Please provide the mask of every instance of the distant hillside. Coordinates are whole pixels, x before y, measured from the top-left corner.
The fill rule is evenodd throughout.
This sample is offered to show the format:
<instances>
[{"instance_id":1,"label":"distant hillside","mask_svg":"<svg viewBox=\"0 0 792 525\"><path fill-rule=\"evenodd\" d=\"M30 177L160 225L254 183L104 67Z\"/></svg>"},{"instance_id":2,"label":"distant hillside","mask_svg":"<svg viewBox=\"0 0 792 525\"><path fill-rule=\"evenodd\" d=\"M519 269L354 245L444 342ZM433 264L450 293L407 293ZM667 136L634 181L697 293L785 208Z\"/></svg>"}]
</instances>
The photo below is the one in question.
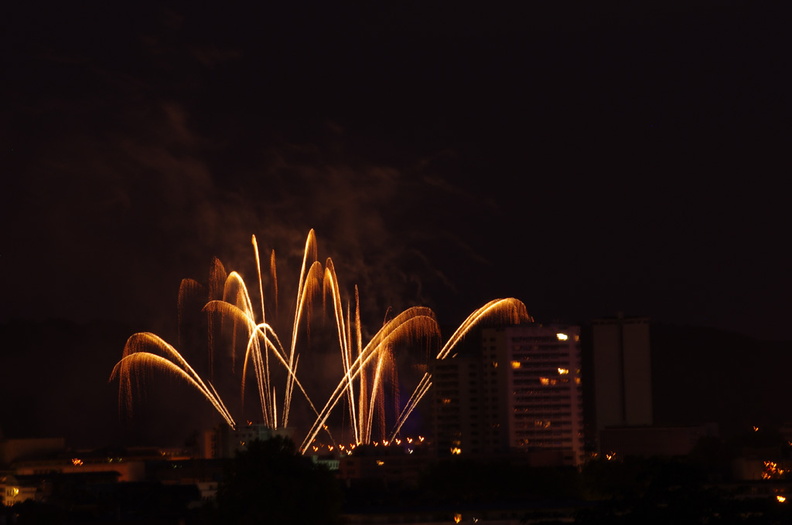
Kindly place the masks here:
<instances>
[{"instance_id":1,"label":"distant hillside","mask_svg":"<svg viewBox=\"0 0 792 525\"><path fill-rule=\"evenodd\" d=\"M109 384L108 379L112 368L122 354L124 344L130 333L128 328L115 323L103 322L80 324L65 320L30 321L16 320L0 324L0 396L4 401L0 407L0 429L7 438L48 437L66 437L68 445L104 444L119 422L117 386Z\"/></svg>"},{"instance_id":2,"label":"distant hillside","mask_svg":"<svg viewBox=\"0 0 792 525\"><path fill-rule=\"evenodd\" d=\"M792 408L789 376L792 365L792 342L762 341L738 334L700 327L661 325L652 325L651 332L655 423L660 424L691 424L712 421L717 422L724 437L747 430L753 425L775 426L792 421Z\"/></svg>"}]
</instances>

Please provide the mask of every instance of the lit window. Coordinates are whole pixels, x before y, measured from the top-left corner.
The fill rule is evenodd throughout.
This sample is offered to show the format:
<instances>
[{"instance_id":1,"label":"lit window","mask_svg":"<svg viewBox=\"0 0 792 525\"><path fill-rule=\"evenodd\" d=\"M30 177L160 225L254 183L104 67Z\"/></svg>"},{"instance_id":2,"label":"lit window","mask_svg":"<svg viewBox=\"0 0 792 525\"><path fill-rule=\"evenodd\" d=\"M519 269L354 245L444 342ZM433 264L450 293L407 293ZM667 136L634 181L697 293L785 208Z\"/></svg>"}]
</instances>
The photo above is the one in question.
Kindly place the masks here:
<instances>
[{"instance_id":1,"label":"lit window","mask_svg":"<svg viewBox=\"0 0 792 525\"><path fill-rule=\"evenodd\" d=\"M556 336L559 341L564 341L568 340L568 335L564 333L557 333Z\"/></svg>"},{"instance_id":2,"label":"lit window","mask_svg":"<svg viewBox=\"0 0 792 525\"><path fill-rule=\"evenodd\" d=\"M521 363L518 361L513 361L512 360L511 365L513 369L517 369L521 367Z\"/></svg>"},{"instance_id":3,"label":"lit window","mask_svg":"<svg viewBox=\"0 0 792 525\"><path fill-rule=\"evenodd\" d=\"M559 375L565 375L569 374L569 370L570 369L558 367L557 370Z\"/></svg>"}]
</instances>

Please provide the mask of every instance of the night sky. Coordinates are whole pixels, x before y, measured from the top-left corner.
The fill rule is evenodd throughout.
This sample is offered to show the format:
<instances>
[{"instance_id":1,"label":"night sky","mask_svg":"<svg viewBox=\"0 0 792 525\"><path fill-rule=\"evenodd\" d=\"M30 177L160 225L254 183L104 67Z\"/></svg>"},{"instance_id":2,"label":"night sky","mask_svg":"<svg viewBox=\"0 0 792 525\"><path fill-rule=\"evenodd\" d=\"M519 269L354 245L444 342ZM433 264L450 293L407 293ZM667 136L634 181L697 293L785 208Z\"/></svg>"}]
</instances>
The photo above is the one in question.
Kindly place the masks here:
<instances>
[{"instance_id":1,"label":"night sky","mask_svg":"<svg viewBox=\"0 0 792 525\"><path fill-rule=\"evenodd\" d=\"M176 337L178 284L183 277L205 280L213 256L253 280L252 234L266 255L275 248L283 295L296 283L302 247L309 229L317 231L320 259L332 257L346 292L359 285L365 323L377 328L388 310L421 304L433 307L443 325L453 327L490 298L521 298L538 321L583 322L617 313L650 316L655 322L713 327L763 339L788 340L790 271L788 195L791 71L785 2L642 2L638 9L621 2L532 2L360 5L319 2L200 7L144 2L71 5L21 4L3 8L0 144L2 242L0 246L0 323L61 319L82 324L101 321L124 327L118 346L81 351L78 345L59 346L57 333L32 333L26 343L0 341L4 396L36 381L46 381L48 398L98 380L96 414L115 403L113 386L105 383L128 335L141 330ZM4 414L0 428L14 428L25 407ZM56 373L75 361L83 371L67 380Z\"/></svg>"}]
</instances>

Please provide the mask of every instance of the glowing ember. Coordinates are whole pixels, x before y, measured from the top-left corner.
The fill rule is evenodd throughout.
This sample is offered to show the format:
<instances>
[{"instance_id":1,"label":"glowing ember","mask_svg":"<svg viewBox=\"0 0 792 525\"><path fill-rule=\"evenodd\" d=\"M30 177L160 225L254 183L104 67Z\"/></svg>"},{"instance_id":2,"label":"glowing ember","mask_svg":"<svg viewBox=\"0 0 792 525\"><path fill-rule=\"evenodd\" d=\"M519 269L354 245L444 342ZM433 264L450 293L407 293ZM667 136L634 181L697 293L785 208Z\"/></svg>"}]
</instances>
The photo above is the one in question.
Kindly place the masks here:
<instances>
[{"instance_id":1,"label":"glowing ember","mask_svg":"<svg viewBox=\"0 0 792 525\"><path fill-rule=\"evenodd\" d=\"M431 374L426 371L403 408L394 407L398 417L389 434L385 427L385 404L388 393L395 406L398 402L395 350L420 340L428 343L439 340L439 329L433 310L418 306L411 307L385 322L364 346L358 291L356 287L353 301L345 304L332 260L328 258L323 266L317 259L316 236L311 229L305 243L288 347L284 347L267 315L259 249L255 236L252 240L255 256L260 304L257 312L242 276L235 271L228 274L217 259L210 273L208 299L203 309L209 315L209 366L211 378L220 362L215 358L216 333L230 333L230 341L225 350L230 355L232 370L235 364L238 346L244 347L241 376L241 397L244 401L247 377L252 367L263 423L274 430L289 426L295 388L299 391L313 414L313 422L299 447L303 453L315 443L317 435L324 430L332 439L328 423L331 412L344 400L348 410L348 426L355 444L371 444L375 420L383 443L393 442L412 412L431 386ZM138 389L141 372L152 369L164 371L182 379L201 393L230 427L235 428L237 423L212 382L204 380L172 345L153 333L137 333L130 337L125 346L122 357L112 371L111 380L119 378L119 404L131 408L133 399L133 385ZM336 386L321 408L312 399L298 372L301 354L298 350L298 335L307 333L314 299L320 296L331 309L336 331L334 338L340 352L341 375ZM445 359L470 330L483 321L491 319L499 322L518 323L530 320L524 304L513 298L492 300L470 315L436 354L436 359ZM180 313L187 296L201 289L201 284L185 278L180 289ZM277 313L278 291L275 255L273 251L270 260L270 283Z\"/></svg>"}]
</instances>

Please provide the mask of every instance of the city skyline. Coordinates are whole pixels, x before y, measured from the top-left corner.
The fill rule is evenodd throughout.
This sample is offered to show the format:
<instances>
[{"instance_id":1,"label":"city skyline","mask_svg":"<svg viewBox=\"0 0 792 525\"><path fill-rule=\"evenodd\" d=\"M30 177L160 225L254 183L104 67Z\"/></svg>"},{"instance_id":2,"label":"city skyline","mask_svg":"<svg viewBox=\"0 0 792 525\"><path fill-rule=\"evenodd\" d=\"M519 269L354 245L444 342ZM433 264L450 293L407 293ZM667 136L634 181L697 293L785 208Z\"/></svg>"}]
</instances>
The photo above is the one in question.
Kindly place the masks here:
<instances>
[{"instance_id":1,"label":"city skyline","mask_svg":"<svg viewBox=\"0 0 792 525\"><path fill-rule=\"evenodd\" d=\"M779 177L788 170L789 60L784 51L786 6L740 2L665 3L637 9L570 2L542 10L515 4L498 11L407 9L260 6L234 13L214 8L169 9L145 0L132 7L98 5L83 11L56 5L42 12L20 4L9 10L4 38L0 169L7 174L0 204L2 222L0 327L30 320L33 332L21 343L7 341L0 350L0 365L9 377L0 393L45 392L24 402L35 418L62 402L77 425L116 401L113 387L101 390L129 335L146 331L178 340L177 290L183 277L204 281L214 256L252 282L251 236L258 237L265 259L275 249L284 283L294 282L306 231L316 229L321 254L334 258L347 299L360 287L362 323L374 333L388 313L419 305L433 308L441 326L456 326L472 311L495 297L516 297L539 322L581 324L620 312L656 323L711 327L770 341L788 341L792 285L786 248L787 202ZM96 347L104 337L97 325L112 333L113 348ZM23 407L9 407L7 413L20 418Z\"/></svg>"}]
</instances>

